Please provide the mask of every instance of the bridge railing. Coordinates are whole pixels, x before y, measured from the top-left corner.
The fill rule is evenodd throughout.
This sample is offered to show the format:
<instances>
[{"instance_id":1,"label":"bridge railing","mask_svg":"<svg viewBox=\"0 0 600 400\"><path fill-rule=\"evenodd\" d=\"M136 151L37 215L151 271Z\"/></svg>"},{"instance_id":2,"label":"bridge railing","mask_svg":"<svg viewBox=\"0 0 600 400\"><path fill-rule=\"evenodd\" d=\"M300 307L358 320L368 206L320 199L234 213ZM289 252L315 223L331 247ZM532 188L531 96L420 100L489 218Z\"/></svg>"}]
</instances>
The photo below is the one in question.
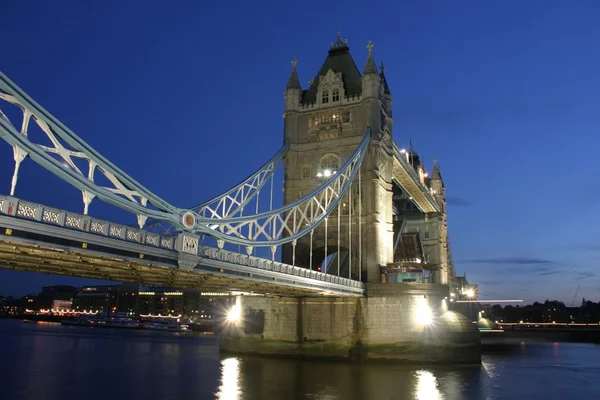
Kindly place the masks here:
<instances>
[{"instance_id":1,"label":"bridge railing","mask_svg":"<svg viewBox=\"0 0 600 400\"><path fill-rule=\"evenodd\" d=\"M199 246L198 253L199 256L226 262L236 264L277 272L284 273L291 276L297 276L303 278L313 279L325 282L356 288L363 288L364 284L361 282L317 271L291 265L258 257L206 246Z\"/></svg>"},{"instance_id":2,"label":"bridge railing","mask_svg":"<svg viewBox=\"0 0 600 400\"><path fill-rule=\"evenodd\" d=\"M115 223L39 204L23 200L10 196L0 196L0 214L41 223L48 225L89 233L109 238L131 242L172 251L176 253L184 253L214 260L270 271L283 273L287 275L316 280L358 289L363 289L365 285L361 282L283 263L276 261L217 248L201 245L198 236L183 233L176 235L160 235L130 226ZM187 241L188 246L182 245L183 241Z\"/></svg>"},{"instance_id":3,"label":"bridge railing","mask_svg":"<svg viewBox=\"0 0 600 400\"><path fill-rule=\"evenodd\" d=\"M111 238L123 240L169 250L174 250L175 236L166 236L153 233L130 226L115 223L91 217L88 215L78 214L19 199L11 196L0 196L0 214L3 214L56 226L95 234Z\"/></svg>"}]
</instances>

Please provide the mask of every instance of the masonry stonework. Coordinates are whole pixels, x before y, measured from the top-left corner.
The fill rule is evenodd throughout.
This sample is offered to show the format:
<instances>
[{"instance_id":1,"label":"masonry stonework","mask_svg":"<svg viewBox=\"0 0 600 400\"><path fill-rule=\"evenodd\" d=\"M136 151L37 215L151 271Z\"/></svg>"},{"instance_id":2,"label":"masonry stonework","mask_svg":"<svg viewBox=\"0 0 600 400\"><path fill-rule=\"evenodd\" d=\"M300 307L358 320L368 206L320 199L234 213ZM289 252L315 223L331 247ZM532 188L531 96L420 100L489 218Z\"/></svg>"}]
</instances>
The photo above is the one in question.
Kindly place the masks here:
<instances>
[{"instance_id":1,"label":"masonry stonework","mask_svg":"<svg viewBox=\"0 0 600 400\"><path fill-rule=\"evenodd\" d=\"M246 353L266 355L336 359L353 361L390 360L398 362L422 362L472 364L480 362L480 338L476 325L459 313L448 311L445 303L448 293L444 286L409 284L390 285L380 284L369 284L367 298L294 298L272 297L242 297L239 301L242 311L242 320L228 326L221 334L221 347L224 352ZM431 320L421 321L424 306L431 308Z\"/></svg>"},{"instance_id":2,"label":"masonry stonework","mask_svg":"<svg viewBox=\"0 0 600 400\"><path fill-rule=\"evenodd\" d=\"M461 314L448 310L448 255L445 189L437 164L430 179L412 148L404 153L410 160L410 173L421 183L416 190L427 190L437 203L426 213L414 207L414 199L399 187L397 174L398 154L395 159L392 135L392 99L383 68L378 72L369 42L367 62L361 75L351 56L346 42L338 36L318 74L307 90L302 90L297 74L295 60L285 93L284 141L289 141L290 149L285 159L284 204L293 203L318 187L348 159L369 129L371 133L369 147L361 166L359 179L355 180L337 210L310 234L282 247L282 261L296 266L314 269L321 268L328 256L343 250L347 255L334 271L323 271L366 282L365 298L339 297L292 298L247 296L238 298L243 318L226 326L220 337L222 351L285 356L320 357L350 360L390 360L411 362L480 363L480 336L475 324ZM410 268L433 271L431 277L418 282L404 274ZM403 247L397 258L399 240L405 232L412 237L413 248Z\"/></svg>"}]
</instances>

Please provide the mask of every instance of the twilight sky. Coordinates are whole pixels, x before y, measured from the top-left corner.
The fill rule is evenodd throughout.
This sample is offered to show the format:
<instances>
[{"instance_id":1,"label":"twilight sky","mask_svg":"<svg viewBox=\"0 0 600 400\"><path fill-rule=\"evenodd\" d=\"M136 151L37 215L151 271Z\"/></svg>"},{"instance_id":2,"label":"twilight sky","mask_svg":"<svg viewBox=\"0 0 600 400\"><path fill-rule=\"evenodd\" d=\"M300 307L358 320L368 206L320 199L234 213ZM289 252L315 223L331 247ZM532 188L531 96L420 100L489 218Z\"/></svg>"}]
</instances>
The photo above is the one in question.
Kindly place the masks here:
<instances>
[{"instance_id":1,"label":"twilight sky","mask_svg":"<svg viewBox=\"0 0 600 400\"><path fill-rule=\"evenodd\" d=\"M110 160L166 200L181 207L197 204L229 188L260 166L282 145L283 92L290 72L290 60L296 55L303 89L319 69L338 30L348 39L353 57L361 70L365 64L367 40L373 40L376 63L383 61L394 102L394 139L405 148L410 138L430 171L432 157L439 159L448 194L450 236L457 272L480 286L480 298L522 298L527 301L557 299L570 304L579 284L578 304L585 298L600 301L600 169L596 161L600 142L600 24L600 3L594 0L539 0L495 2L467 1L382 1L371 8L363 1L325 2L310 0L299 3L251 1L208 2L177 1L34 2L4 0L2 6L0 69L26 92ZM16 197L82 213L81 195L77 191L28 159L22 166ZM21 295L49 284L90 284L89 280L0 271L0 294ZM0 141L0 193L8 194L13 166L11 146ZM133 224L133 216L95 200L89 210L93 216Z\"/></svg>"}]
</instances>

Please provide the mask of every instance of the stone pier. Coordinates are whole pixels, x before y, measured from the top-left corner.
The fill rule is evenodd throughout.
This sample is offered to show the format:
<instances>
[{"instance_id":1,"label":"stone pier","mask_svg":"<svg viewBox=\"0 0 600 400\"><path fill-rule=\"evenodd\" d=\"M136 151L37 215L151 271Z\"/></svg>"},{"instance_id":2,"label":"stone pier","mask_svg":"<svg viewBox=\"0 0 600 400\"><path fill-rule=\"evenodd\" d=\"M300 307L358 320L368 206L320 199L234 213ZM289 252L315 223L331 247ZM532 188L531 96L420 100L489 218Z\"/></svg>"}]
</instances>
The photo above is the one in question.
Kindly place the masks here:
<instances>
[{"instance_id":1,"label":"stone pier","mask_svg":"<svg viewBox=\"0 0 600 400\"><path fill-rule=\"evenodd\" d=\"M366 298L297 298L244 296L237 299L241 309L240 320L227 326L221 334L221 350L227 352L310 358L323 358L354 361L367 361L371 360L405 362L476 364L481 362L480 336L476 325L464 316L447 308L448 287L443 285L417 284L368 284Z\"/></svg>"}]
</instances>

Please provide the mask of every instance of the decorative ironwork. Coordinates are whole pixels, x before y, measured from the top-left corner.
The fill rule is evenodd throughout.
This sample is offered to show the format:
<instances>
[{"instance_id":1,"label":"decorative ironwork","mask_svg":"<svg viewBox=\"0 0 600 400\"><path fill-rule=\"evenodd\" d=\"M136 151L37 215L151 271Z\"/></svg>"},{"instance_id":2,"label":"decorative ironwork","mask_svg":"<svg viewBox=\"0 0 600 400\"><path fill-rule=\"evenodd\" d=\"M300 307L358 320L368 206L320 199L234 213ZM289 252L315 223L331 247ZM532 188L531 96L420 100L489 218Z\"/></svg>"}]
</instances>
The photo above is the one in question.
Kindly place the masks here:
<instances>
[{"instance_id":1,"label":"decorative ironwork","mask_svg":"<svg viewBox=\"0 0 600 400\"><path fill-rule=\"evenodd\" d=\"M112 225L111 224L109 232L110 236L113 236L120 237L124 228Z\"/></svg>"},{"instance_id":2,"label":"decorative ironwork","mask_svg":"<svg viewBox=\"0 0 600 400\"><path fill-rule=\"evenodd\" d=\"M182 251L186 253L195 254L197 254L198 250L198 238L188 236L184 235L183 237L182 246Z\"/></svg>"},{"instance_id":3,"label":"decorative ironwork","mask_svg":"<svg viewBox=\"0 0 600 400\"><path fill-rule=\"evenodd\" d=\"M24 204L19 204L17 208L17 216L28 218L32 218L31 219L35 218L35 214L36 210L34 207Z\"/></svg>"},{"instance_id":4,"label":"decorative ironwork","mask_svg":"<svg viewBox=\"0 0 600 400\"><path fill-rule=\"evenodd\" d=\"M174 207L145 188L111 163L30 98L4 75L0 73L0 99L18 106L23 110L22 129L18 131L3 113L0 119L0 136L21 152L19 156L25 155L82 191L86 214L89 203L96 197L137 215L140 227L148 217L166 223L177 229L183 228L192 233L211 236L219 241L249 246L275 246L293 241L313 230L328 217L338 205L350 186L359 169L367 149L371 135L369 129L357 148L347 161L322 182L314 191L298 200L281 208L262 213L242 216L242 210L268 180L273 178L273 172L287 151L287 146L281 150L255 174L224 194L189 210ZM27 128L32 119L52 142L51 147L34 143L27 137ZM107 222L92 221L90 231L106 235ZM110 186L99 186L93 178L97 170L111 182ZM87 171L80 169L75 162L77 159L86 161ZM173 243L161 241L161 246L172 249ZM35 211L30 217L34 218Z\"/></svg>"},{"instance_id":5,"label":"decorative ironwork","mask_svg":"<svg viewBox=\"0 0 600 400\"><path fill-rule=\"evenodd\" d=\"M45 222L53 223L59 225L60 225L59 217L60 219L60 213L45 209L44 208L42 219Z\"/></svg>"},{"instance_id":6,"label":"decorative ironwork","mask_svg":"<svg viewBox=\"0 0 600 400\"><path fill-rule=\"evenodd\" d=\"M104 225L104 224L97 222L93 221L91 224L90 229L91 232L99 233L103 233Z\"/></svg>"},{"instance_id":7,"label":"decorative ironwork","mask_svg":"<svg viewBox=\"0 0 600 400\"><path fill-rule=\"evenodd\" d=\"M231 243L252 246L274 246L291 242L308 233L325 220L338 205L350 186L360 168L372 134L369 129L352 155L341 168L312 192L295 202L269 212L248 216L211 221L212 227L198 224L195 233L206 234L220 240Z\"/></svg>"},{"instance_id":8,"label":"decorative ironwork","mask_svg":"<svg viewBox=\"0 0 600 400\"><path fill-rule=\"evenodd\" d=\"M158 246L159 246L159 236L155 235L148 234L147 236L146 234L146 243L151 245Z\"/></svg>"},{"instance_id":9,"label":"decorative ironwork","mask_svg":"<svg viewBox=\"0 0 600 400\"><path fill-rule=\"evenodd\" d=\"M67 215L65 225L69 226L67 227L79 228L81 222L81 218L79 217L78 217Z\"/></svg>"}]
</instances>

